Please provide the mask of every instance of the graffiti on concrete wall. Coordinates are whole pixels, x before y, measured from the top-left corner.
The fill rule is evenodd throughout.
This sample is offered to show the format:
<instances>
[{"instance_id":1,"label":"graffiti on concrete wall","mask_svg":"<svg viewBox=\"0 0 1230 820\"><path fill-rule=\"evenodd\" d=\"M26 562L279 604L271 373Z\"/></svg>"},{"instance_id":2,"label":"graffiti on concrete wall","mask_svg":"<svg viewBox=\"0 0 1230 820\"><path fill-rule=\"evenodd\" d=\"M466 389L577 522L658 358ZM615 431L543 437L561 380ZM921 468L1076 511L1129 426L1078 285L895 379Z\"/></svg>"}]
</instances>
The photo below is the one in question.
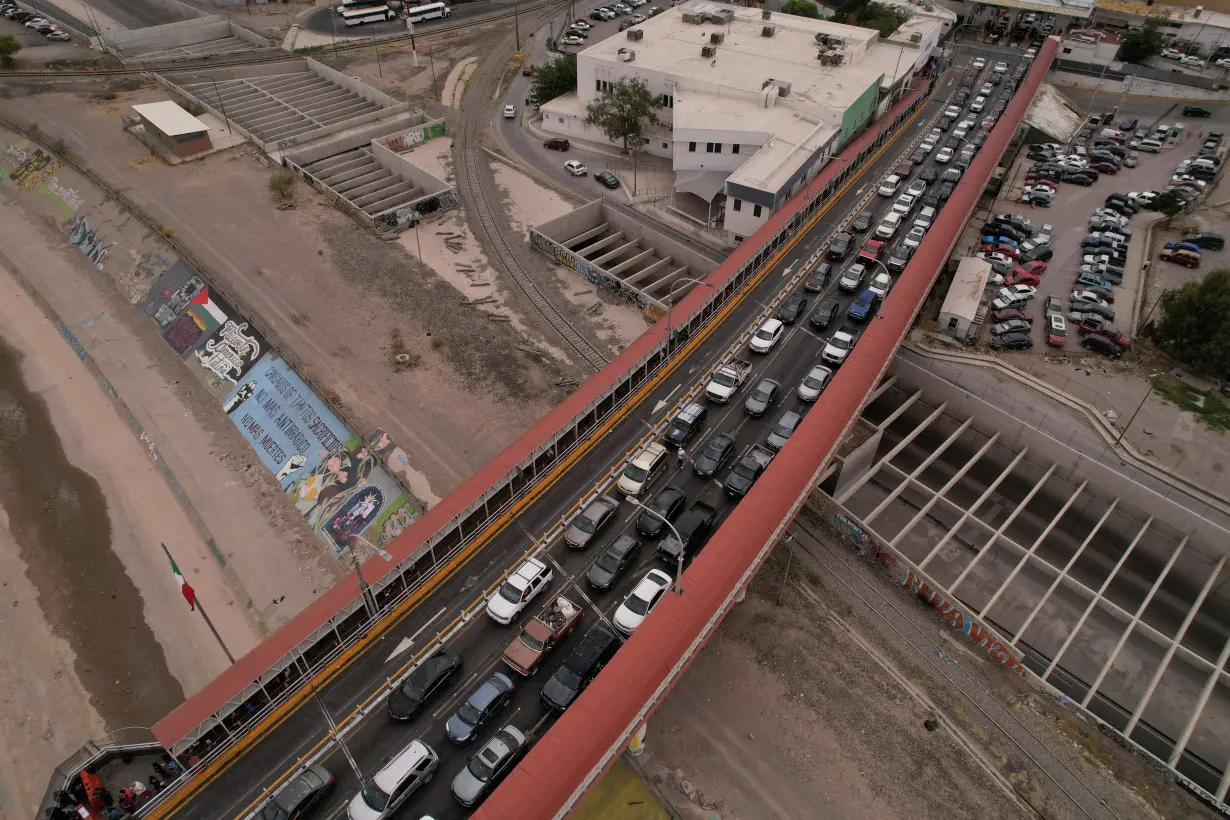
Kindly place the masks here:
<instances>
[{"instance_id":1,"label":"graffiti on concrete wall","mask_svg":"<svg viewBox=\"0 0 1230 820\"><path fill-rule=\"evenodd\" d=\"M599 290L606 294L643 310L649 305L649 300L643 293L581 258L567 248L535 230L531 230L531 246L546 255L558 264L577 272Z\"/></svg>"},{"instance_id":2,"label":"graffiti on concrete wall","mask_svg":"<svg viewBox=\"0 0 1230 820\"><path fill-rule=\"evenodd\" d=\"M21 144L8 145L0 159L0 180L10 178L17 186L20 194L32 192L50 198L65 217L70 216L84 204L83 197L73 188L61 181L57 175L62 167L62 160L39 148L30 148Z\"/></svg>"},{"instance_id":3,"label":"graffiti on concrete wall","mask_svg":"<svg viewBox=\"0 0 1230 820\"><path fill-rule=\"evenodd\" d=\"M286 362L273 353L266 353L222 402L225 411L314 531L329 545L336 558L349 546L353 536L377 543L388 520L418 515L417 509L393 479L380 466L377 452L348 430Z\"/></svg>"},{"instance_id":4,"label":"graffiti on concrete wall","mask_svg":"<svg viewBox=\"0 0 1230 820\"><path fill-rule=\"evenodd\" d=\"M95 267L101 270L109 249L115 245L114 241L108 242L106 235L100 232L98 228L91 227L88 215L79 215L73 222L69 234L69 241L80 250Z\"/></svg>"},{"instance_id":5,"label":"graffiti on concrete wall","mask_svg":"<svg viewBox=\"0 0 1230 820\"><path fill-rule=\"evenodd\" d=\"M980 647L991 661L1024 679L1029 675L1023 656L999 639L959 602L935 588L890 547L882 546L854 520L838 511L834 516L834 521L860 551L883 569L900 585L933 608L940 617L952 629L962 634L972 643Z\"/></svg>"},{"instance_id":6,"label":"graffiti on concrete wall","mask_svg":"<svg viewBox=\"0 0 1230 820\"><path fill-rule=\"evenodd\" d=\"M443 120L418 127L396 135L382 139L381 143L386 147L395 152L405 152L427 141L443 136L445 132L445 122Z\"/></svg>"},{"instance_id":7,"label":"graffiti on concrete wall","mask_svg":"<svg viewBox=\"0 0 1230 820\"><path fill-rule=\"evenodd\" d=\"M413 478L408 457L385 430L378 428L368 437L368 445L383 461L386 468L392 472L394 476L399 476L407 487ZM390 514L381 527L379 533L379 542L386 543L399 535L419 517L421 511L414 503L407 503L398 510Z\"/></svg>"}]
</instances>

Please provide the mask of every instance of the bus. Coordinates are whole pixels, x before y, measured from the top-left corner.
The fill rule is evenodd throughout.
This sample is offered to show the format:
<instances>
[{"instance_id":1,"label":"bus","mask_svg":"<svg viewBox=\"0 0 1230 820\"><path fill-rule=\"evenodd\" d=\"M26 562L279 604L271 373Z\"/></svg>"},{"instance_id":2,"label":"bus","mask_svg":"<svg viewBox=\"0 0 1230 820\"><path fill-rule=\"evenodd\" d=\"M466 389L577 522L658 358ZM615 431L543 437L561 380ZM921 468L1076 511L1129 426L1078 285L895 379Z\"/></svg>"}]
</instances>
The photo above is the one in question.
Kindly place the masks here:
<instances>
[{"instance_id":1,"label":"bus","mask_svg":"<svg viewBox=\"0 0 1230 820\"><path fill-rule=\"evenodd\" d=\"M409 8L406 13L407 20L412 24L417 24L429 20L446 18L451 15L451 9L443 2L436 2L425 5Z\"/></svg>"},{"instance_id":2,"label":"bus","mask_svg":"<svg viewBox=\"0 0 1230 820\"><path fill-rule=\"evenodd\" d=\"M386 5L380 5L342 11L341 16L347 26L356 26L373 22L384 22L395 18L396 13Z\"/></svg>"},{"instance_id":3,"label":"bus","mask_svg":"<svg viewBox=\"0 0 1230 820\"><path fill-rule=\"evenodd\" d=\"M342 0L335 8L336 13L340 16L347 11L355 10L380 4L372 0Z\"/></svg>"}]
</instances>

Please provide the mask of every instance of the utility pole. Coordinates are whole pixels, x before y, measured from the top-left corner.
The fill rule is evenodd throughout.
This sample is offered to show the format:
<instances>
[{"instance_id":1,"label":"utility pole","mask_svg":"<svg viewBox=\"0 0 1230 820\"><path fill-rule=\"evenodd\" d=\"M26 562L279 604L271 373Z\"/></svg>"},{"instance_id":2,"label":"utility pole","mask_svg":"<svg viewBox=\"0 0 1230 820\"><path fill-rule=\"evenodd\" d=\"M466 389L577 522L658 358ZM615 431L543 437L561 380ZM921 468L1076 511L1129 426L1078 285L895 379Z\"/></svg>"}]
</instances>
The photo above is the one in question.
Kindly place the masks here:
<instances>
[{"instance_id":1,"label":"utility pole","mask_svg":"<svg viewBox=\"0 0 1230 820\"><path fill-rule=\"evenodd\" d=\"M521 52L521 45L519 29L519 4L514 4L514 17L516 40L516 48L517 52Z\"/></svg>"}]
</instances>

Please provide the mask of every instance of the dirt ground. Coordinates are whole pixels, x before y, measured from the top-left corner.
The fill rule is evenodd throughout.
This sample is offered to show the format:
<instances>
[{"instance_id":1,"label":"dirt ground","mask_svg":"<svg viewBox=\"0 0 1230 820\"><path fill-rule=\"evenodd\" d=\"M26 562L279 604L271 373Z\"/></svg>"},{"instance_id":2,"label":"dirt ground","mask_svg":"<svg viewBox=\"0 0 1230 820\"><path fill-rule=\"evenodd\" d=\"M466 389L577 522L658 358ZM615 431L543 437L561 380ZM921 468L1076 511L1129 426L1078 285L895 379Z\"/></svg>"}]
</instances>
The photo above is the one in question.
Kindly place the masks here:
<instances>
[{"instance_id":1,"label":"dirt ground","mask_svg":"<svg viewBox=\"0 0 1230 820\"><path fill-rule=\"evenodd\" d=\"M1098 802L1103 799L1119 818L1212 817L1199 803L1105 738L959 642L929 610L893 584L804 513L786 579L788 550L781 546L649 723L646 754L638 759L684 816L792 820L805 817L911 820L918 817L1006 818L1035 816L1029 806L1048 818L1085 817L1056 784L1073 793L1093 818L1112 817ZM1031 762L996 724L1006 729L1038 762ZM923 724L930 716L940 720L932 733Z\"/></svg>"}]
</instances>

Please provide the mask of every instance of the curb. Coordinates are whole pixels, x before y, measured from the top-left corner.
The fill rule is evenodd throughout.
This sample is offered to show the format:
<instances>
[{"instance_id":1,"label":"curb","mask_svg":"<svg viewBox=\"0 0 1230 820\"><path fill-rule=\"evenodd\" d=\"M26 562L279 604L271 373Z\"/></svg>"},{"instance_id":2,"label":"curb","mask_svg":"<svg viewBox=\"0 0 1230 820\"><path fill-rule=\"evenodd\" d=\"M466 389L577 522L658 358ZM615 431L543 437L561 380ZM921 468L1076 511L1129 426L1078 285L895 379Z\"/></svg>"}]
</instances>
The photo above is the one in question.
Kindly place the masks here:
<instances>
[{"instance_id":1,"label":"curb","mask_svg":"<svg viewBox=\"0 0 1230 820\"><path fill-rule=\"evenodd\" d=\"M1128 441L1120 439L1118 433L1096 408L1084 401L1056 389L1047 383L1015 367L992 357L976 353L939 351L924 347L907 338L901 346L916 354L935 360L986 367L1011 378L1057 401L1084 416L1103 441L1125 461L1158 481L1174 487L1216 509L1224 515L1230 516L1230 500L1207 490L1182 477L1173 475L1163 466L1143 455Z\"/></svg>"},{"instance_id":2,"label":"curb","mask_svg":"<svg viewBox=\"0 0 1230 820\"><path fill-rule=\"evenodd\" d=\"M97 381L121 419L126 424L174 494L220 568L251 622L255 625L261 636L272 634L260 619L256 618L252 600L182 486L157 447L152 436L147 432L135 414L105 376L96 361L42 294L21 272L19 267L0 249L0 258L21 287L30 297Z\"/></svg>"}]
</instances>

